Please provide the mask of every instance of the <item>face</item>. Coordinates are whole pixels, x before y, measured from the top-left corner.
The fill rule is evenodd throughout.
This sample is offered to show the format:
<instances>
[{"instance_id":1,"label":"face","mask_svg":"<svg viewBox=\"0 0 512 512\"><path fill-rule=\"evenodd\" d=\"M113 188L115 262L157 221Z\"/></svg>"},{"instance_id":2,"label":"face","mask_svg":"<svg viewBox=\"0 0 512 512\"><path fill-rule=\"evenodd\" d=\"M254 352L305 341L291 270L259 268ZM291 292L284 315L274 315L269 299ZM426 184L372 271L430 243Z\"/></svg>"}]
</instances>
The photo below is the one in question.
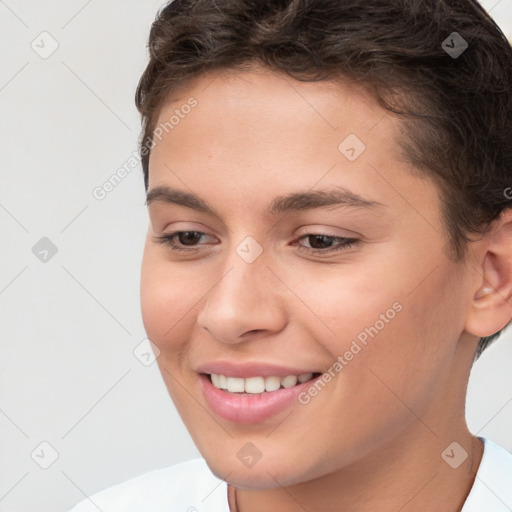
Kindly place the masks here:
<instances>
[{"instance_id":1,"label":"face","mask_svg":"<svg viewBox=\"0 0 512 512\"><path fill-rule=\"evenodd\" d=\"M434 430L441 414L440 397L449 387L453 372L452 359L463 329L469 298L466 269L446 257L439 193L432 182L414 172L401 156L398 144L401 125L355 84L325 82L305 83L260 68L238 72L218 72L195 78L161 108L149 168L148 206L150 219L142 266L141 297L143 320L149 339L159 348L158 366L177 410L211 470L239 487L268 488L308 481L349 466L396 439L419 417L428 417ZM281 389L260 393L262 385L277 383ZM230 391L217 389L210 381L212 372L217 385L229 385ZM294 386L294 375L305 381Z\"/></svg>"}]
</instances>

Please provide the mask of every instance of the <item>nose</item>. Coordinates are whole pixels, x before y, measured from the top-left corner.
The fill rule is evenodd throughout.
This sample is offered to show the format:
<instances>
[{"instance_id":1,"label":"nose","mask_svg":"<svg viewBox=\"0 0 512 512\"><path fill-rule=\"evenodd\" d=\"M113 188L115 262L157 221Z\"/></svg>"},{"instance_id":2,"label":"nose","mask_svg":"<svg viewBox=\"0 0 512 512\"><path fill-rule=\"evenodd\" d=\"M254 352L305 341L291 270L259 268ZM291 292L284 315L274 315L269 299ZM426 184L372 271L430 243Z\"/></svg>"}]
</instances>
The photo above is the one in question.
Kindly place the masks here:
<instances>
[{"instance_id":1,"label":"nose","mask_svg":"<svg viewBox=\"0 0 512 512\"><path fill-rule=\"evenodd\" d=\"M260 257L251 263L246 262L236 253L221 267L219 272L211 282L212 286L197 316L197 321L201 328L206 329L214 338L223 343L233 344L257 338L265 338L282 330L286 325L285 302L286 298L279 295L284 287L281 282L268 267L264 258Z\"/></svg>"}]
</instances>

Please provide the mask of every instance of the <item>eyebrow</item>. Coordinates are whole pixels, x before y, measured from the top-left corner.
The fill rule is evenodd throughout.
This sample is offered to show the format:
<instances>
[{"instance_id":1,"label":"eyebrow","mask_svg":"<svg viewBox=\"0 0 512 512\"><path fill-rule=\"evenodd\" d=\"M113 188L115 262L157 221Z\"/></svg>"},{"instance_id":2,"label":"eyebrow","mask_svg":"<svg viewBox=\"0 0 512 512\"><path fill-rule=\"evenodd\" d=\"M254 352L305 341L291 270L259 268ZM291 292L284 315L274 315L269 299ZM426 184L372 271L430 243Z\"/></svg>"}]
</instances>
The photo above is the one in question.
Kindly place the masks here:
<instances>
[{"instance_id":1,"label":"eyebrow","mask_svg":"<svg viewBox=\"0 0 512 512\"><path fill-rule=\"evenodd\" d=\"M383 203L373 200L366 199L340 186L328 189L300 191L278 196L273 199L265 211L272 215L283 213L302 211L331 206L346 206L356 208L364 208L387 207ZM161 202L183 206L191 209L218 217L218 215L203 199L192 193L164 186L158 186L148 192L146 198L146 205L156 202Z\"/></svg>"}]
</instances>

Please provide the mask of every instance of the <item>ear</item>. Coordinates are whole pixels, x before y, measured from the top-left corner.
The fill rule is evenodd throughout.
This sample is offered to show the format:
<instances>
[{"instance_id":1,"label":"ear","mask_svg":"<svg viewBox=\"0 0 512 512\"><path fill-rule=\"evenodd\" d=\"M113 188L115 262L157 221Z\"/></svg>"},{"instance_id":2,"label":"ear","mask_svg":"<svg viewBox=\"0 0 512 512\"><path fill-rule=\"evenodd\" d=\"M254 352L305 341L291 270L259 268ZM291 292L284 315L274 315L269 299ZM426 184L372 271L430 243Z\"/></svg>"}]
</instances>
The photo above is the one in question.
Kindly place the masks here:
<instances>
[{"instance_id":1,"label":"ear","mask_svg":"<svg viewBox=\"0 0 512 512\"><path fill-rule=\"evenodd\" d=\"M512 209L506 209L501 213L500 217L494 220L492 229L480 240L475 243L479 246L476 251L479 255L478 259L474 261L473 266L478 275L476 282L476 289L470 306L470 311L466 319L465 331L480 337L490 336L505 327L512 317Z\"/></svg>"}]
</instances>

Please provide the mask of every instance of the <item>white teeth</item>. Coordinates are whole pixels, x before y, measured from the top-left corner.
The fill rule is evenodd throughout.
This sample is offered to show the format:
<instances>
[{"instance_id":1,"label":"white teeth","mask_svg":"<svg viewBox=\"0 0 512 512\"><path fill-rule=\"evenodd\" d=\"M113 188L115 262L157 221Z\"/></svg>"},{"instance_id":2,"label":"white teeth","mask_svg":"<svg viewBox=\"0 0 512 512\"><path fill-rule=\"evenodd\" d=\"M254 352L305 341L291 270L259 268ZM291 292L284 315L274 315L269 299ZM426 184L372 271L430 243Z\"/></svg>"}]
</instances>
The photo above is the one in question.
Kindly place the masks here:
<instances>
[{"instance_id":1,"label":"white teeth","mask_svg":"<svg viewBox=\"0 0 512 512\"><path fill-rule=\"evenodd\" d=\"M297 382L297 376L293 375L289 375L291 376L286 376L286 377L282 379L281 384L284 386L282 387L289 388L295 386Z\"/></svg>"},{"instance_id":2,"label":"white teeth","mask_svg":"<svg viewBox=\"0 0 512 512\"><path fill-rule=\"evenodd\" d=\"M265 376L265 390L268 392L274 391L278 390L281 386L281 381L280 377L271 376L267 376L266 378Z\"/></svg>"},{"instance_id":3,"label":"white teeth","mask_svg":"<svg viewBox=\"0 0 512 512\"><path fill-rule=\"evenodd\" d=\"M244 392L244 379L242 378L231 377L227 377L227 390L230 392Z\"/></svg>"},{"instance_id":4,"label":"white teeth","mask_svg":"<svg viewBox=\"0 0 512 512\"><path fill-rule=\"evenodd\" d=\"M264 392L270 392L278 390L281 386L285 388L294 387L297 383L301 383L311 379L314 373L306 373L298 376L292 375L282 377L274 376L242 378L232 377L216 374L211 374L211 379L213 386L219 389L223 389L233 393L241 393L260 394Z\"/></svg>"},{"instance_id":5,"label":"white teeth","mask_svg":"<svg viewBox=\"0 0 512 512\"><path fill-rule=\"evenodd\" d=\"M213 385L218 388L221 388L220 383L221 376L216 374L211 374L211 377Z\"/></svg>"},{"instance_id":6,"label":"white teeth","mask_svg":"<svg viewBox=\"0 0 512 512\"><path fill-rule=\"evenodd\" d=\"M244 388L246 393L262 393L265 389L265 381L263 377L253 377L244 379L245 381Z\"/></svg>"}]
</instances>

